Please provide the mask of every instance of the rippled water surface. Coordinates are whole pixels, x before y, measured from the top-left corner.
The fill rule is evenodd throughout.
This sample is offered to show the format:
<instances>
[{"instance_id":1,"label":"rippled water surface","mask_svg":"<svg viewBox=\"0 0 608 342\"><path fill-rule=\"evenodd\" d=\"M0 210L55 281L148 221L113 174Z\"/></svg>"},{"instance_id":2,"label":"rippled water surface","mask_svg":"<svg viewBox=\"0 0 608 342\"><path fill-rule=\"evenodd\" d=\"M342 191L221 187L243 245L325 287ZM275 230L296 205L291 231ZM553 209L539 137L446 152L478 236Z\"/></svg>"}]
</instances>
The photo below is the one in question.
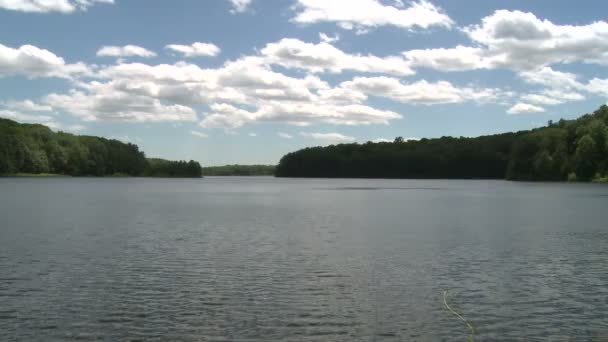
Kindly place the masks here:
<instances>
[{"instance_id":1,"label":"rippled water surface","mask_svg":"<svg viewBox=\"0 0 608 342\"><path fill-rule=\"evenodd\" d=\"M153 340L166 341L465 341L468 327L445 307L443 292L448 289L447 303L475 327L474 341L608 341L608 186L584 184L538 184L492 181L335 180L211 177L200 180L136 179L0 179L0 341L104 340L109 341Z\"/></svg>"}]
</instances>

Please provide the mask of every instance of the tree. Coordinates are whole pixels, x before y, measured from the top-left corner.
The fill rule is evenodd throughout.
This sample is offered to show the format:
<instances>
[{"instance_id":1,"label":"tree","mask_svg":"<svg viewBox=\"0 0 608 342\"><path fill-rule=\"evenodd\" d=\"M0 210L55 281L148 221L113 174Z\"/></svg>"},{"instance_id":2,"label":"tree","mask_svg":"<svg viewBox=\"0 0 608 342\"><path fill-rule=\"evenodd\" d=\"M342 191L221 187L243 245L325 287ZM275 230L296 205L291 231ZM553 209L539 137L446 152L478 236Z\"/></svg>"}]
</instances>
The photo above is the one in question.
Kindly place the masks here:
<instances>
[{"instance_id":1,"label":"tree","mask_svg":"<svg viewBox=\"0 0 608 342\"><path fill-rule=\"evenodd\" d=\"M596 163L595 159L596 155L596 144L593 138L588 134L586 134L579 140L577 149L576 150L576 175L579 180L588 181L594 176Z\"/></svg>"}]
</instances>

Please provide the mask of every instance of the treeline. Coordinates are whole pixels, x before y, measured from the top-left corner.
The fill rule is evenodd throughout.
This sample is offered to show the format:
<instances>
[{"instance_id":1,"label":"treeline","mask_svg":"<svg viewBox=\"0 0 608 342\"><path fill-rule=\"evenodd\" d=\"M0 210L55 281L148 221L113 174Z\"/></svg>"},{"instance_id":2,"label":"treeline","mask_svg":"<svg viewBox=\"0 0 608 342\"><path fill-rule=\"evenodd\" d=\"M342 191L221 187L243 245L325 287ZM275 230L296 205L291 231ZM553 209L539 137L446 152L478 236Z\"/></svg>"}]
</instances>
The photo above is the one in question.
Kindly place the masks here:
<instances>
[{"instance_id":1,"label":"treeline","mask_svg":"<svg viewBox=\"0 0 608 342\"><path fill-rule=\"evenodd\" d=\"M145 155L135 144L125 143L116 140L90 136L79 136L61 132L54 132L47 127L39 124L21 124L11 120L0 118L0 175L7 175L23 173L34 174L58 174L76 176L100 176L121 175L132 176L155 175L201 177L201 166L195 162L168 162L161 166L153 161L146 159Z\"/></svg>"},{"instance_id":2,"label":"treeline","mask_svg":"<svg viewBox=\"0 0 608 342\"><path fill-rule=\"evenodd\" d=\"M608 106L603 106L595 112L574 120L561 120L555 123L550 121L547 127L524 131L471 138L446 137L407 142L398 137L394 142L383 143L347 144L308 148L285 155L277 167L275 175L281 177L430 178L541 180L561 181L566 180L591 181L606 181L608 174Z\"/></svg>"},{"instance_id":3,"label":"treeline","mask_svg":"<svg viewBox=\"0 0 608 342\"><path fill-rule=\"evenodd\" d=\"M150 158L148 161L148 166L144 172L144 176L151 177L181 177L198 178L202 177L202 168L199 163L192 160L188 162L184 161L171 161L155 158Z\"/></svg>"},{"instance_id":4,"label":"treeline","mask_svg":"<svg viewBox=\"0 0 608 342\"><path fill-rule=\"evenodd\" d=\"M224 165L226 166L203 167L202 172L204 176L269 176L274 175L275 169L276 167L273 165Z\"/></svg>"}]
</instances>

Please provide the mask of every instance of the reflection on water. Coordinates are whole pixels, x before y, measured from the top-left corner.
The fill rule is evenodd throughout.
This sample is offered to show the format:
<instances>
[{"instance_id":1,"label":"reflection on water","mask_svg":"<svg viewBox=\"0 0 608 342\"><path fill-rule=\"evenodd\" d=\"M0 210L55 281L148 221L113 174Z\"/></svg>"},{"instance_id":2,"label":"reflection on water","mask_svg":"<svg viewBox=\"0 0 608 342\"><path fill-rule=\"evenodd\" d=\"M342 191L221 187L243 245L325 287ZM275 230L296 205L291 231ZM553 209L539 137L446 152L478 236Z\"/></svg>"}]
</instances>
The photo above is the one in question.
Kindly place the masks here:
<instances>
[{"instance_id":1,"label":"reflection on water","mask_svg":"<svg viewBox=\"0 0 608 342\"><path fill-rule=\"evenodd\" d=\"M1 179L0 188L0 340L42 340L327 341L465 341L468 327L444 307L443 292L448 289L450 305L476 327L475 341L608 340L608 234L607 187L599 185L514 183L487 181L326 180L254 178L206 178L202 180L123 179Z\"/></svg>"}]
</instances>

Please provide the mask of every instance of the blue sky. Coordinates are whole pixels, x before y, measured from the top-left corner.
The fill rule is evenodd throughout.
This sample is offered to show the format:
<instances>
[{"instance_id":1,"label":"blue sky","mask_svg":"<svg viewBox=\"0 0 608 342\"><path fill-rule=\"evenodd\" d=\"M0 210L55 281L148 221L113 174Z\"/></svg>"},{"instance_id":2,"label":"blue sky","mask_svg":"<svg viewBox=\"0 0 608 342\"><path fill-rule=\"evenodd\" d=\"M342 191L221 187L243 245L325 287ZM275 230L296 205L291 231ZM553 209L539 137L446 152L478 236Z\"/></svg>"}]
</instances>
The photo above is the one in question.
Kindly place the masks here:
<instances>
[{"instance_id":1,"label":"blue sky","mask_svg":"<svg viewBox=\"0 0 608 342\"><path fill-rule=\"evenodd\" d=\"M307 0L0 0L0 116L23 122L39 122L58 130L119 139L138 144L149 156L173 159L196 159L206 166L233 163L275 163L286 153L303 147L344 142L362 142L405 137L473 136L531 128L559 118L575 118L606 103L608 95L608 24L603 14L608 13L608 3L601 1L550 0L545 1Z\"/></svg>"}]
</instances>

